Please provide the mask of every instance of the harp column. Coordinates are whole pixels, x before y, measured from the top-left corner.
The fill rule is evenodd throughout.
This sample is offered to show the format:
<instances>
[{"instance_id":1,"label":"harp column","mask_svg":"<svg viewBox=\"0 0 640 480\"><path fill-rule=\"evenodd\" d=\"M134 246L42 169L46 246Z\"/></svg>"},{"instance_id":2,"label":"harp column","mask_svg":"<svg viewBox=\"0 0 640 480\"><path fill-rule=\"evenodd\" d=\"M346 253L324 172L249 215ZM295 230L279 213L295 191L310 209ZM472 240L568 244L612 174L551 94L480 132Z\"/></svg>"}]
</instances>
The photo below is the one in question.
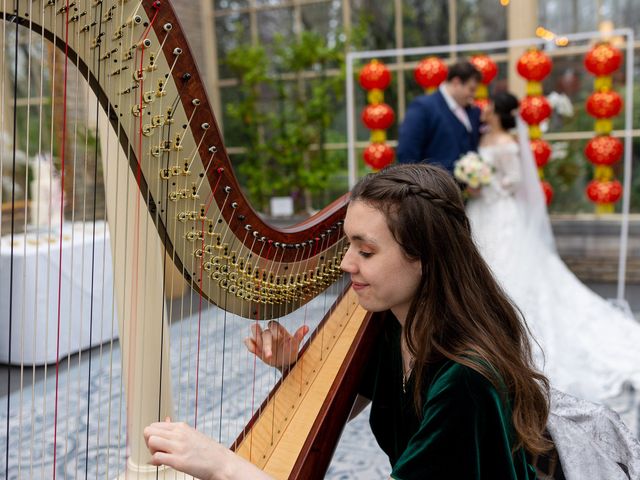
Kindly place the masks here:
<instances>
[{"instance_id":1,"label":"harp column","mask_svg":"<svg viewBox=\"0 0 640 480\"><path fill-rule=\"evenodd\" d=\"M99 108L99 132L113 264L114 292L118 320L120 344L122 359L122 382L126 397L127 417L127 462L126 473L120 478L156 479L157 468L148 464L151 457L144 442L143 430L148 424L173 415L173 403L171 389L169 351L169 330L164 306L163 273L164 248L139 190L125 154L103 110Z\"/></svg>"}]
</instances>

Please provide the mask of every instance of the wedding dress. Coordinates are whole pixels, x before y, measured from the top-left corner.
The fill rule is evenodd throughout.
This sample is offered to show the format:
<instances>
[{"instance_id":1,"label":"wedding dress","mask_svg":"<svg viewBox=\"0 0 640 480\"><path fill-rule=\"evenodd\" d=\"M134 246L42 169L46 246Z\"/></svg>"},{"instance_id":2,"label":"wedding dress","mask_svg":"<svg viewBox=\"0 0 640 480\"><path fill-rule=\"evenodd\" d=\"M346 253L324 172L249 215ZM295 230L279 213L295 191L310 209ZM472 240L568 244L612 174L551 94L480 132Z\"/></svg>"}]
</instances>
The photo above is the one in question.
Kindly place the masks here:
<instances>
[{"instance_id":1,"label":"wedding dress","mask_svg":"<svg viewBox=\"0 0 640 480\"><path fill-rule=\"evenodd\" d=\"M535 341L534 354L537 365L547 375L553 387L583 399L600 402L618 395L626 384L631 384L636 390L640 390L640 323L590 290L571 273L556 252L532 158L527 162L517 142L481 147L480 156L494 167L494 173L490 184L482 188L480 194L468 202L467 210L475 240L481 253L504 289L521 311ZM526 184L535 186L527 192Z\"/></svg>"}]
</instances>

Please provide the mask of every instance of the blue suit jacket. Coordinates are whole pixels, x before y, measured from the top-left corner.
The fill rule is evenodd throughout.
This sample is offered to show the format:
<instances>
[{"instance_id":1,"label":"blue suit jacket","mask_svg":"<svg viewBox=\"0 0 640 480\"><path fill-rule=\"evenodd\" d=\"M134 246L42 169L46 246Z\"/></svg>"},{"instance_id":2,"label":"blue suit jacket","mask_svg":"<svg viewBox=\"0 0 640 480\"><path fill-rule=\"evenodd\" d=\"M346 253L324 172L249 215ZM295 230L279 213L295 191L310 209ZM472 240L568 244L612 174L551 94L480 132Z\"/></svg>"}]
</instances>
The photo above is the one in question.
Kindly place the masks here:
<instances>
[{"instance_id":1,"label":"blue suit jacket","mask_svg":"<svg viewBox=\"0 0 640 480\"><path fill-rule=\"evenodd\" d=\"M440 165L452 172L456 160L469 151L476 151L479 143L480 111L477 107L466 107L472 129L470 133L450 109L439 90L430 95L422 95L411 102L399 131L398 147L396 152L399 163L414 163L425 162Z\"/></svg>"}]
</instances>

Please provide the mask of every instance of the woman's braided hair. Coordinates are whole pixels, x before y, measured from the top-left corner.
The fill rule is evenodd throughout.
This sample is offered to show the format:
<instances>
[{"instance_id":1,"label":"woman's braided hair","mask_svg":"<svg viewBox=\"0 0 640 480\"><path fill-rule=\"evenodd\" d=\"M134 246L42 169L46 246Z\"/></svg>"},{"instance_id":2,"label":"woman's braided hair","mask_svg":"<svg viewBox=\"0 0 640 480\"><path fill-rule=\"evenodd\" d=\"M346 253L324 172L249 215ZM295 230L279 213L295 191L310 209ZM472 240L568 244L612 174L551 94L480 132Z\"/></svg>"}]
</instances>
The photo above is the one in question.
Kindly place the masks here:
<instances>
[{"instance_id":1,"label":"woman's braided hair","mask_svg":"<svg viewBox=\"0 0 640 480\"><path fill-rule=\"evenodd\" d=\"M512 405L514 427L518 440L513 449L524 446L533 454L545 452L549 446L543 435L548 414L548 380L533 367L529 332L520 314L502 290L476 248L459 187L450 174L441 168L425 164L392 165L377 173L366 176L352 189L350 202L360 201L380 210L385 216L389 229L408 259L421 261L422 277L405 322L403 333L407 346L414 359L414 404L419 416L422 410L422 380L428 366L444 359L450 359L474 369L490 380Z\"/></svg>"}]
</instances>

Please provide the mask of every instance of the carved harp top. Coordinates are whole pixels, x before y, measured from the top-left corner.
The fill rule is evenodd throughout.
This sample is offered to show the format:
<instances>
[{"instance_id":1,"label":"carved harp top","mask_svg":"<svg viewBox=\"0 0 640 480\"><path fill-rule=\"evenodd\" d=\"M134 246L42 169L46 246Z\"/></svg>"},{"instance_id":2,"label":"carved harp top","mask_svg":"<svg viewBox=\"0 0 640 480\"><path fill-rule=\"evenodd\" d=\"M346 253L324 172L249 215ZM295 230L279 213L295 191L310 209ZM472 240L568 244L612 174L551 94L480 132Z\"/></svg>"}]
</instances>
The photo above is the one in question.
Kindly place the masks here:
<instances>
[{"instance_id":1,"label":"carved harp top","mask_svg":"<svg viewBox=\"0 0 640 480\"><path fill-rule=\"evenodd\" d=\"M291 228L280 229L270 226L258 216L242 193L235 177L199 73L180 25L169 2L149 1L118 1L109 6L101 1L71 3L60 7L57 2L48 8L4 13L4 17L25 25L56 43L89 81L118 136L167 251L192 287L210 301L233 313L256 319L275 318L298 308L334 282L340 274L342 220L347 197L341 198L309 220Z\"/></svg>"}]
</instances>

